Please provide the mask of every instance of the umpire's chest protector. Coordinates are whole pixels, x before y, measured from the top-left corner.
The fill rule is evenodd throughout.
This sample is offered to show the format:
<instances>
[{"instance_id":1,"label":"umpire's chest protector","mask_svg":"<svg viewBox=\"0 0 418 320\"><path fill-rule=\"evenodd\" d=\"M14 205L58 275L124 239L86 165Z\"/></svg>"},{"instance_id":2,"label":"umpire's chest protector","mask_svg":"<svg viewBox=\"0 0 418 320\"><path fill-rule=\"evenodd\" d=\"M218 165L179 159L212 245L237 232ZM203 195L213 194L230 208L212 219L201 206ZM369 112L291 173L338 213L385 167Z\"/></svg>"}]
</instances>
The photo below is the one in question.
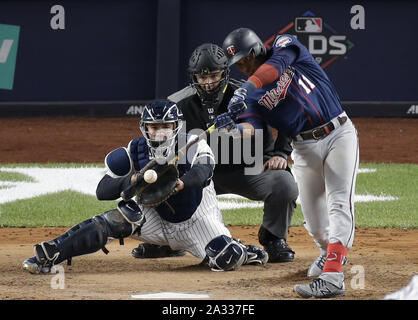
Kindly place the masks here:
<instances>
[{"instance_id":1,"label":"umpire's chest protector","mask_svg":"<svg viewBox=\"0 0 418 320\"><path fill-rule=\"evenodd\" d=\"M169 204L164 203L154 208L164 220L175 223L184 221L189 219L193 214L202 201L203 189L201 188L185 188L180 192L172 196L166 201ZM132 140L129 144L128 148L133 165L136 171L141 170L150 161L149 154L149 150L145 138L141 137ZM191 165L187 159L187 164L179 164L178 167L180 177L190 170Z\"/></svg>"}]
</instances>

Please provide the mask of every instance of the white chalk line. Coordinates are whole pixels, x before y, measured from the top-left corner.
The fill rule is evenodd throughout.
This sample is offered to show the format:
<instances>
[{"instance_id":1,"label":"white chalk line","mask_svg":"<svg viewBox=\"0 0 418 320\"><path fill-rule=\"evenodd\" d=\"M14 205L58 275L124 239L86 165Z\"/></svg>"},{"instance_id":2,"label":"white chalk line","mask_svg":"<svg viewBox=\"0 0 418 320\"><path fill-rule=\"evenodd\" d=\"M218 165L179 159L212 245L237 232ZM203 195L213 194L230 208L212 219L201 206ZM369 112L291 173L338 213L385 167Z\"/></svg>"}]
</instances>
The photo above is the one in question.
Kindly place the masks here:
<instances>
[{"instance_id":1,"label":"white chalk line","mask_svg":"<svg viewBox=\"0 0 418 320\"><path fill-rule=\"evenodd\" d=\"M206 294L192 294L188 293L172 292L158 292L160 293L142 294L137 294L131 295L132 298L139 299L197 299L210 298L210 296Z\"/></svg>"},{"instance_id":2,"label":"white chalk line","mask_svg":"<svg viewBox=\"0 0 418 320\"><path fill-rule=\"evenodd\" d=\"M105 173L105 168L99 167L59 168L21 167L12 168L0 167L0 171L20 173L29 176L34 180L33 182L17 181L0 181L0 199L0 204L19 200L32 198L48 194L55 193L67 190L71 190L85 194L95 196L96 186ZM263 202L250 200L241 196L233 194L218 195L220 210L226 210L248 208L263 208ZM389 195L384 196L368 195L355 195L354 202L391 201L399 199ZM359 169L358 173L369 173L376 172L376 169ZM298 198L297 203L300 203Z\"/></svg>"}]
</instances>

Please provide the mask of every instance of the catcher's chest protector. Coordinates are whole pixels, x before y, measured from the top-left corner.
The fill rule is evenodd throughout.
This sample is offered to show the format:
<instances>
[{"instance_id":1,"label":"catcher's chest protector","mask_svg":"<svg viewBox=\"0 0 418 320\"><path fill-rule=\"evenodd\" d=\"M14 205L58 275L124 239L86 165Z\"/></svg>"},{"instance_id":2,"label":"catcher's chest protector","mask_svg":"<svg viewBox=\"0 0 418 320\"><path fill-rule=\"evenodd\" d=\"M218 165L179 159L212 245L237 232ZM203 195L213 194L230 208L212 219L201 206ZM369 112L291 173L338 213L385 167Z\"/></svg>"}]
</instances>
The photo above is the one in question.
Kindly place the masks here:
<instances>
[{"instance_id":1,"label":"catcher's chest protector","mask_svg":"<svg viewBox=\"0 0 418 320\"><path fill-rule=\"evenodd\" d=\"M147 165L150 160L149 155L149 150L148 146L144 137L139 137L141 138L136 138L131 141L129 145L129 151L136 171L138 171Z\"/></svg>"}]
</instances>

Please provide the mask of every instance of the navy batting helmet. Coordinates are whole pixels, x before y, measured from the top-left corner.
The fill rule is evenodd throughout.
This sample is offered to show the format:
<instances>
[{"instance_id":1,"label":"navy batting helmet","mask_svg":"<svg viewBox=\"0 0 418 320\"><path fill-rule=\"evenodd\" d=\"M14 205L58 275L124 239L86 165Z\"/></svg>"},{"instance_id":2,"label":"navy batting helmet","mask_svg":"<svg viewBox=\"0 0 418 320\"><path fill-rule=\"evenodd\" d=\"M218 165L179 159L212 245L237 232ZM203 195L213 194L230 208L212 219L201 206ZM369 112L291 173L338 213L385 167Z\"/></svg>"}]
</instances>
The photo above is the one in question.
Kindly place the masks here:
<instances>
[{"instance_id":1,"label":"navy batting helmet","mask_svg":"<svg viewBox=\"0 0 418 320\"><path fill-rule=\"evenodd\" d=\"M266 54L266 48L261 40L255 32L248 28L238 28L228 34L223 43L223 48L226 53L229 60L229 65L235 64L236 62L252 53L257 57L257 56Z\"/></svg>"}]
</instances>

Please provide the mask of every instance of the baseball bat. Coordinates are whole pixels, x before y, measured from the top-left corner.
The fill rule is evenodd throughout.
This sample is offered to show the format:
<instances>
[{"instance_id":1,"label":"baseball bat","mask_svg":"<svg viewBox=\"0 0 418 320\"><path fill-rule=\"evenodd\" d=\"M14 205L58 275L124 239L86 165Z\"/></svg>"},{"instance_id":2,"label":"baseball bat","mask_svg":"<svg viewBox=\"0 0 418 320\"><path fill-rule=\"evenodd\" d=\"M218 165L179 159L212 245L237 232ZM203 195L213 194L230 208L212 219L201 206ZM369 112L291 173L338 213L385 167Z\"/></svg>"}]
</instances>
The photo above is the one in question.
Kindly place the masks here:
<instances>
[{"instance_id":1,"label":"baseball bat","mask_svg":"<svg viewBox=\"0 0 418 320\"><path fill-rule=\"evenodd\" d=\"M126 201L130 200L135 194L139 185L143 178L145 172L157 164L157 159L152 159L145 167L140 170L136 182L128 186L126 189L121 192L121 198ZM212 132L217 128L213 124L212 126L200 134L201 135L196 136L192 139L176 153L172 155L167 158L167 164L174 163L178 160L180 156L185 156L189 148L196 143Z\"/></svg>"}]
</instances>

